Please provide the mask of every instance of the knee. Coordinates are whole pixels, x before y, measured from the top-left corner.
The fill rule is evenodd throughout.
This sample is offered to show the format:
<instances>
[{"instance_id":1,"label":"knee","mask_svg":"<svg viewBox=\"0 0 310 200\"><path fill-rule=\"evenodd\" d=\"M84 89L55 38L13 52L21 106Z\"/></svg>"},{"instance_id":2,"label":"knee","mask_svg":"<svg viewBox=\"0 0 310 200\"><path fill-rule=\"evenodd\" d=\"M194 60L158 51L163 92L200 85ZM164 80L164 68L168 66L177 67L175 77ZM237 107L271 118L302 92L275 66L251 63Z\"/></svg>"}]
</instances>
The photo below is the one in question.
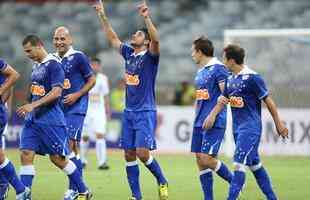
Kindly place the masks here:
<instances>
[{"instance_id":1,"label":"knee","mask_svg":"<svg viewBox=\"0 0 310 200\"><path fill-rule=\"evenodd\" d=\"M104 139L104 134L98 133L96 135L96 139Z\"/></svg>"},{"instance_id":2,"label":"knee","mask_svg":"<svg viewBox=\"0 0 310 200\"><path fill-rule=\"evenodd\" d=\"M33 163L34 156L34 152L32 151L26 150L22 150L21 153L21 164L24 165L32 165Z\"/></svg>"},{"instance_id":3,"label":"knee","mask_svg":"<svg viewBox=\"0 0 310 200\"><path fill-rule=\"evenodd\" d=\"M88 142L89 141L89 137L87 136L83 136L82 139L83 142Z\"/></svg>"},{"instance_id":4,"label":"knee","mask_svg":"<svg viewBox=\"0 0 310 200\"><path fill-rule=\"evenodd\" d=\"M203 166L204 168L207 167L212 169L215 168L216 164L217 164L217 160L211 156L210 155L202 154L196 154L196 157L197 163L199 166Z\"/></svg>"},{"instance_id":5,"label":"knee","mask_svg":"<svg viewBox=\"0 0 310 200\"><path fill-rule=\"evenodd\" d=\"M143 151L139 150L137 152L137 157L144 163L146 163L148 160L150 156L148 151L142 150Z\"/></svg>"},{"instance_id":6,"label":"knee","mask_svg":"<svg viewBox=\"0 0 310 200\"><path fill-rule=\"evenodd\" d=\"M65 157L64 157L57 155L51 155L50 158L51 162L56 166L61 169L65 168L66 166L66 161Z\"/></svg>"},{"instance_id":7,"label":"knee","mask_svg":"<svg viewBox=\"0 0 310 200\"><path fill-rule=\"evenodd\" d=\"M236 163L235 161L234 166L235 171L247 172L246 171L246 165L240 163Z\"/></svg>"},{"instance_id":8,"label":"knee","mask_svg":"<svg viewBox=\"0 0 310 200\"><path fill-rule=\"evenodd\" d=\"M136 151L132 150L126 150L125 153L125 159L127 162L131 162L136 160Z\"/></svg>"}]
</instances>

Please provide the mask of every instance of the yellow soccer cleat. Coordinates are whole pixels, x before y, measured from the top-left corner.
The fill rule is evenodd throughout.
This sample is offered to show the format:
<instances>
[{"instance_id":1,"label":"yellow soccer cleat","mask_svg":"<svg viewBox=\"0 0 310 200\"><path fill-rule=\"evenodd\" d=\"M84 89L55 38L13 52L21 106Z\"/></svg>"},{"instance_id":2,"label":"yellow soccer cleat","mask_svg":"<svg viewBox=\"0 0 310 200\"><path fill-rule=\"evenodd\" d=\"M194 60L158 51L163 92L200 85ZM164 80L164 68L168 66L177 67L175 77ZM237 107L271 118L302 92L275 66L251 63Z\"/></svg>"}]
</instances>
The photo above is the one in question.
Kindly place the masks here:
<instances>
[{"instance_id":1,"label":"yellow soccer cleat","mask_svg":"<svg viewBox=\"0 0 310 200\"><path fill-rule=\"evenodd\" d=\"M160 183L158 192L159 194L159 200L168 200L168 185L167 183L165 184L161 184Z\"/></svg>"},{"instance_id":2,"label":"yellow soccer cleat","mask_svg":"<svg viewBox=\"0 0 310 200\"><path fill-rule=\"evenodd\" d=\"M86 192L88 193L80 193L77 198L77 200L91 200L92 196L93 196L91 192Z\"/></svg>"}]
</instances>

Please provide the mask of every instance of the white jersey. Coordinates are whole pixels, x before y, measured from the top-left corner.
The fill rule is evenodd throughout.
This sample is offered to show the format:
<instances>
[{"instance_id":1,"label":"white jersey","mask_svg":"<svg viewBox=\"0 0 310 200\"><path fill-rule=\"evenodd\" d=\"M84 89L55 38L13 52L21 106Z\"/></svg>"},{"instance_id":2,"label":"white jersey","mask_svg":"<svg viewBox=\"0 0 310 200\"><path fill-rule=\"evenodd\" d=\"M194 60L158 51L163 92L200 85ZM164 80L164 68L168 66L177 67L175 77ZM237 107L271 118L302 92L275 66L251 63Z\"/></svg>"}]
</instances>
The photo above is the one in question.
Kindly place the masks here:
<instances>
[{"instance_id":1,"label":"white jersey","mask_svg":"<svg viewBox=\"0 0 310 200\"><path fill-rule=\"evenodd\" d=\"M96 83L94 87L89 91L89 98L88 109L91 113L93 111L100 112L105 112L105 102L104 97L109 94L109 89L108 80L107 76L101 73L98 73L96 76Z\"/></svg>"},{"instance_id":2,"label":"white jersey","mask_svg":"<svg viewBox=\"0 0 310 200\"><path fill-rule=\"evenodd\" d=\"M82 135L84 136L89 135L92 139L95 138L95 133L98 133L105 134L106 130L106 125L107 121L106 117L105 102L104 97L109 94L108 78L103 74L99 72L96 76L96 83L94 87L89 91L89 100L87 113L84 122L83 131Z\"/></svg>"}]
</instances>

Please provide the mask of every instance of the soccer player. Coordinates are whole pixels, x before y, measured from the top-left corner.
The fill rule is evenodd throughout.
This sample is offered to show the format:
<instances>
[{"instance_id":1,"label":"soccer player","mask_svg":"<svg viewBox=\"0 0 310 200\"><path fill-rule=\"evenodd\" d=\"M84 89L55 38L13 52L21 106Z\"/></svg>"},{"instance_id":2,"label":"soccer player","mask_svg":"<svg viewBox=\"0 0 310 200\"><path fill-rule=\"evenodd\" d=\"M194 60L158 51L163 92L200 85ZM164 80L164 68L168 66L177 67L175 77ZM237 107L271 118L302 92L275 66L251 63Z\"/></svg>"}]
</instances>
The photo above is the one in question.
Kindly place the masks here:
<instances>
[{"instance_id":1,"label":"soccer player","mask_svg":"<svg viewBox=\"0 0 310 200\"><path fill-rule=\"evenodd\" d=\"M96 78L90 65L89 59L83 52L74 50L72 46L73 42L71 34L67 27L57 27L54 33L53 42L56 52L56 56L60 58L65 73L65 77L63 95L63 109L65 116L68 135L69 133L70 154L69 158L73 161L80 171L81 175L83 166L78 153L78 146L80 142L83 125L88 106L88 92L95 84ZM69 180L69 188L65 195L64 199L67 200L75 199L77 192L77 187Z\"/></svg>"},{"instance_id":2,"label":"soccer player","mask_svg":"<svg viewBox=\"0 0 310 200\"><path fill-rule=\"evenodd\" d=\"M7 183L10 183L16 191L16 199L22 200L26 200L30 198L30 189L25 187L18 177L16 173L14 165L11 162L6 156L4 150L2 147L2 143L1 141L0 152L0 170L1 184L2 182L1 189L1 199L5 199L7 195L8 185ZM0 135L1 139L7 124L8 119L7 110L5 104L8 99L9 94L11 89L18 79L20 75L13 67L8 64L2 59L0 57Z\"/></svg>"},{"instance_id":3,"label":"soccer player","mask_svg":"<svg viewBox=\"0 0 310 200\"><path fill-rule=\"evenodd\" d=\"M58 59L53 54L48 54L44 47L41 39L35 35L27 35L22 42L26 56L35 62L32 70L30 91L31 93L31 102L22 106L17 109L17 114L25 118L25 124L22 131L20 147L21 151L21 169L20 174L22 182L28 187L31 188L35 172L33 164L35 154L48 154L51 161L59 168L65 172L69 178L77 187L79 193L78 200L86 200L90 199L91 195L81 178L80 172L72 161L65 158L69 154L68 139L65 123L65 119L64 114L61 108L61 102L62 90L64 82L64 71Z\"/></svg>"},{"instance_id":4,"label":"soccer player","mask_svg":"<svg viewBox=\"0 0 310 200\"><path fill-rule=\"evenodd\" d=\"M105 170L109 169L109 167L106 162L107 162L107 157L105 135L106 131L107 119L110 115L109 98L109 89L108 80L107 76L101 73L101 60L98 58L92 58L91 65L96 75L96 83L94 87L89 91L89 97L88 108L86 116L82 133L82 139L80 145L81 157L81 161L85 167L87 163L86 155L88 150L89 144L89 138L95 138L96 142L96 151L98 167L99 170Z\"/></svg>"},{"instance_id":5,"label":"soccer player","mask_svg":"<svg viewBox=\"0 0 310 200\"><path fill-rule=\"evenodd\" d=\"M236 145L234 156L235 171L231 182L227 200L236 200L245 182L245 176L246 166L248 166L254 175L258 185L268 200L276 200L277 198L273 190L270 178L262 164L258 152L259 144L261 137L262 130L261 109L261 102L264 102L273 118L278 134L284 139L288 137L288 130L281 120L274 102L270 96L262 77L244 64L245 50L237 45L228 45L224 50L224 56L223 54L224 64L234 73L226 80L225 87L223 94L219 99L217 104L206 120L205 127L209 128L213 127L217 115L226 104L229 103L231 107L233 120L233 133Z\"/></svg>"},{"instance_id":6,"label":"soccer player","mask_svg":"<svg viewBox=\"0 0 310 200\"><path fill-rule=\"evenodd\" d=\"M138 157L156 178L159 188L159 198L162 200L168 199L168 184L157 161L153 157L149 152L156 148L155 136L156 120L155 89L155 83L159 62L159 42L158 33L150 18L149 9L145 2L138 7L139 13L144 19L147 29L140 29L132 35L130 44L122 43L110 24L104 10L104 6L101 0L95 7L107 38L114 48L118 50L125 60L126 98L126 106L123 117L121 138L120 146L125 150L126 169L128 182L132 193L131 200L141 200L142 196L140 188L139 177L139 168L137 158Z\"/></svg>"},{"instance_id":7,"label":"soccer player","mask_svg":"<svg viewBox=\"0 0 310 200\"><path fill-rule=\"evenodd\" d=\"M199 68L195 78L196 94L196 115L194 125L192 140L191 151L196 154L196 159L200 174L200 181L205 200L213 200L213 178L212 173L213 171L230 184L232 178L232 174L224 163L217 159L217 155L224 137L226 125L226 108L221 111L218 115L214 126L210 130L205 130L204 125L204 121L215 106L218 98L224 90L224 85L225 81L228 76L228 71L224 65L214 56L214 47L211 41L203 36L195 40L194 41L192 47L192 58Z\"/></svg>"}]
</instances>

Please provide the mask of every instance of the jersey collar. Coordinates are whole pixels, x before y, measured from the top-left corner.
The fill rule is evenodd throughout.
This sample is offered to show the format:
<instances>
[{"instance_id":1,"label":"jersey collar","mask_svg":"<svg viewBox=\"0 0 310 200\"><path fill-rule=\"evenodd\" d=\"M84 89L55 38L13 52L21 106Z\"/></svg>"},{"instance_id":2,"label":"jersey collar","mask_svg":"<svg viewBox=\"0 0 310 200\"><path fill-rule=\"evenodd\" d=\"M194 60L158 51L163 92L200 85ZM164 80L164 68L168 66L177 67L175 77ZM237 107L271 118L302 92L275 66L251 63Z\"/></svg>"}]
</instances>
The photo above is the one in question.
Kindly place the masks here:
<instances>
[{"instance_id":1,"label":"jersey collar","mask_svg":"<svg viewBox=\"0 0 310 200\"><path fill-rule=\"evenodd\" d=\"M67 51L63 57L63 58L60 57L58 52L55 53L56 56L61 59L71 56L71 55L76 53L77 51L72 48L74 47L71 46L68 51Z\"/></svg>"},{"instance_id":2,"label":"jersey collar","mask_svg":"<svg viewBox=\"0 0 310 200\"><path fill-rule=\"evenodd\" d=\"M134 53L131 54L135 57L140 56L141 56L145 55L147 51L148 50L143 50L145 51L142 51L136 54Z\"/></svg>"},{"instance_id":3,"label":"jersey collar","mask_svg":"<svg viewBox=\"0 0 310 200\"><path fill-rule=\"evenodd\" d=\"M253 74L257 74L257 72L256 72L248 67L249 66L244 65L243 69L236 75L242 75Z\"/></svg>"},{"instance_id":4,"label":"jersey collar","mask_svg":"<svg viewBox=\"0 0 310 200\"><path fill-rule=\"evenodd\" d=\"M215 57L214 57L204 66L207 67L212 66L218 64L223 65L222 62L221 62Z\"/></svg>"},{"instance_id":5,"label":"jersey collar","mask_svg":"<svg viewBox=\"0 0 310 200\"><path fill-rule=\"evenodd\" d=\"M54 60L58 62L60 61L52 54L48 54L43 60L41 63L38 64L42 64L47 62L51 60Z\"/></svg>"}]
</instances>

